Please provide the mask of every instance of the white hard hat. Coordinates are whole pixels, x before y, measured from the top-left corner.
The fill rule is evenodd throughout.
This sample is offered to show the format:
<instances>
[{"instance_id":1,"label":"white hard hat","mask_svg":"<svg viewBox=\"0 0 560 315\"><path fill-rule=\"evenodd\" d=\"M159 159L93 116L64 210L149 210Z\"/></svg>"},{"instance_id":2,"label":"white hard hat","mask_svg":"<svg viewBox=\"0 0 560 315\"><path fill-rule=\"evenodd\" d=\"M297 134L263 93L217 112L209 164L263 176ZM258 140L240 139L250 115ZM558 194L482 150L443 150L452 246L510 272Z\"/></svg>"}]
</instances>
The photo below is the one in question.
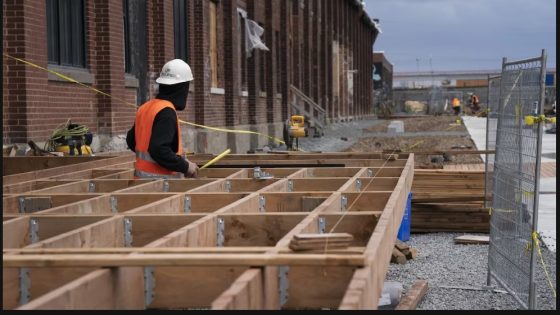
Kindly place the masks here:
<instances>
[{"instance_id":1,"label":"white hard hat","mask_svg":"<svg viewBox=\"0 0 560 315\"><path fill-rule=\"evenodd\" d=\"M155 81L159 84L172 85L186 82L194 80L190 66L187 63L180 59L175 59L168 62L164 65L162 69L159 78Z\"/></svg>"}]
</instances>

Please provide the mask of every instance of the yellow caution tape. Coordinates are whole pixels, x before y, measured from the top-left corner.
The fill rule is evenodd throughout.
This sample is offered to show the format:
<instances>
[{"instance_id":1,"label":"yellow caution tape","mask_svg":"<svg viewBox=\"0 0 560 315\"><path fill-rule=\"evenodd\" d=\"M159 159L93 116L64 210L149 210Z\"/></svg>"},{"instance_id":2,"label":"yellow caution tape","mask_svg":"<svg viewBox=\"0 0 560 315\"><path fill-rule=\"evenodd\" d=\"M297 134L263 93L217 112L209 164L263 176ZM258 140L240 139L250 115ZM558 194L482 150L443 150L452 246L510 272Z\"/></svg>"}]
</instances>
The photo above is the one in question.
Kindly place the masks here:
<instances>
[{"instance_id":1,"label":"yellow caution tape","mask_svg":"<svg viewBox=\"0 0 560 315\"><path fill-rule=\"evenodd\" d=\"M556 298L557 294L553 284L552 283L552 282L542 255L541 248L540 250L539 233L535 231L532 234L533 243L534 242L544 270L547 278L547 280L553 292L554 297Z\"/></svg>"},{"instance_id":2,"label":"yellow caution tape","mask_svg":"<svg viewBox=\"0 0 560 315\"><path fill-rule=\"evenodd\" d=\"M74 83L110 98L115 99L125 104L132 106L136 108L137 106L124 100L104 92L93 87L82 83L72 78L60 73L40 66L36 64L20 58L14 57L4 53L3 55L6 57L31 66L50 73L70 82ZM184 121L179 119L180 123L210 130L230 133L247 134L252 134L266 137L276 142L281 144L285 144L285 142L277 138L257 132L253 131L242 130L238 130L219 128L196 124Z\"/></svg>"},{"instance_id":3,"label":"yellow caution tape","mask_svg":"<svg viewBox=\"0 0 560 315\"><path fill-rule=\"evenodd\" d=\"M202 165L201 169L204 169L214 164L230 153L232 152L230 151L232 150L228 149L222 153L215 158L208 162L203 166Z\"/></svg>"}]
</instances>

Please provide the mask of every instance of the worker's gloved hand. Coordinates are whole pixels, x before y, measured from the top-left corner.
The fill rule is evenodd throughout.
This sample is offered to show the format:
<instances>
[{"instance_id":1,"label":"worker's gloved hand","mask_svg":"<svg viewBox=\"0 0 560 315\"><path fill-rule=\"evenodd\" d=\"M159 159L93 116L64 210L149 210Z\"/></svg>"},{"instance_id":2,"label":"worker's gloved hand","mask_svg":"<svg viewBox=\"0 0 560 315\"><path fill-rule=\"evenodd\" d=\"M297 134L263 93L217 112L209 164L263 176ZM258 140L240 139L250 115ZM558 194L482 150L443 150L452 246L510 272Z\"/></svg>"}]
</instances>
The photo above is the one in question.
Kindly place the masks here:
<instances>
[{"instance_id":1,"label":"worker's gloved hand","mask_svg":"<svg viewBox=\"0 0 560 315\"><path fill-rule=\"evenodd\" d=\"M186 173L184 174L186 178L194 178L198 177L198 172L199 168L197 164L189 161L187 161L188 165L188 169Z\"/></svg>"}]
</instances>

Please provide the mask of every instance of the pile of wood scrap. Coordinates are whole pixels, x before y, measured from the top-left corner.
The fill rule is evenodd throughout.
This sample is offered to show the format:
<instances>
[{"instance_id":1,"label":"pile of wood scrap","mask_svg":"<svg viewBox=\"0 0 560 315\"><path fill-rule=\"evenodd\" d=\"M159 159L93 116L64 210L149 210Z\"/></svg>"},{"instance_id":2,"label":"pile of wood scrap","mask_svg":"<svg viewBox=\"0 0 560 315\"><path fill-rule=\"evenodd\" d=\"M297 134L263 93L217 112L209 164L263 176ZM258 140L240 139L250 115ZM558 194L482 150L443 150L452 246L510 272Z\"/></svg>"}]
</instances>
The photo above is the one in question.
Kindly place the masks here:
<instances>
[{"instance_id":1,"label":"pile of wood scrap","mask_svg":"<svg viewBox=\"0 0 560 315\"><path fill-rule=\"evenodd\" d=\"M391 263L402 264L406 264L407 261L416 259L417 255L418 255L417 250L411 247L405 243L397 239L395 243L395 245L392 251L391 262Z\"/></svg>"},{"instance_id":2,"label":"pile of wood scrap","mask_svg":"<svg viewBox=\"0 0 560 315\"><path fill-rule=\"evenodd\" d=\"M453 232L488 233L490 217L488 210L484 208L485 186L485 173L480 171L425 170L415 170L412 188L413 193L411 219L411 232L415 233L428 232Z\"/></svg>"},{"instance_id":3,"label":"pile of wood scrap","mask_svg":"<svg viewBox=\"0 0 560 315\"><path fill-rule=\"evenodd\" d=\"M319 250L324 249L341 249L349 247L353 240L353 235L346 233L328 233L324 234L298 234L294 236L290 242L289 247L291 250L296 251Z\"/></svg>"}]
</instances>

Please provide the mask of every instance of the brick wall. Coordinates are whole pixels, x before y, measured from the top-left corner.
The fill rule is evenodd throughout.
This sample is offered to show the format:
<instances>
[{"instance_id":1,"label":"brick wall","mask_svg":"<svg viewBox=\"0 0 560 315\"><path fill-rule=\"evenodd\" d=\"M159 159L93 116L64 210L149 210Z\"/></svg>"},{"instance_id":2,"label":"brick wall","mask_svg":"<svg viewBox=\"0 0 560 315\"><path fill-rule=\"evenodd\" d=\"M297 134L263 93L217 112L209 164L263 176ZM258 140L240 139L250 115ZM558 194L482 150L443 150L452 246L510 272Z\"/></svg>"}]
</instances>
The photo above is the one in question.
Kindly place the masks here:
<instances>
[{"instance_id":1,"label":"brick wall","mask_svg":"<svg viewBox=\"0 0 560 315\"><path fill-rule=\"evenodd\" d=\"M213 90L209 52L209 12L210 0L187 0L188 61L195 77L187 103L187 110L178 114L182 120L219 127L227 126L274 124L285 121L291 113L291 84L300 89L326 110L330 118L343 119L348 116L359 116L371 112L371 53L376 31L362 20L363 12L350 1L290 0L245 0L215 1L217 16L217 55L221 85ZM86 1L86 34L87 65L85 69L69 69L68 74L83 77L82 82L112 95L112 99L56 78L43 71L4 58L3 139L5 143L25 142L29 139L45 141L56 126L70 118L79 123L88 125L94 133L112 136L124 134L133 124L138 89L124 73L123 15L122 0ZM46 2L8 0L3 2L3 43L5 52L47 67ZM173 12L173 0L146 0L146 23L148 96L153 98L158 90L155 81L164 63L175 58ZM246 10L249 17L265 27L264 41L270 51L255 50L243 70L240 63L246 52L241 51L237 7ZM340 61L338 87L333 87L333 41L338 41ZM354 94L350 99L346 79L348 70L359 70L354 76ZM242 92L240 79L242 72L247 76L247 90ZM338 89L339 99L334 98L333 88Z\"/></svg>"}]
</instances>

